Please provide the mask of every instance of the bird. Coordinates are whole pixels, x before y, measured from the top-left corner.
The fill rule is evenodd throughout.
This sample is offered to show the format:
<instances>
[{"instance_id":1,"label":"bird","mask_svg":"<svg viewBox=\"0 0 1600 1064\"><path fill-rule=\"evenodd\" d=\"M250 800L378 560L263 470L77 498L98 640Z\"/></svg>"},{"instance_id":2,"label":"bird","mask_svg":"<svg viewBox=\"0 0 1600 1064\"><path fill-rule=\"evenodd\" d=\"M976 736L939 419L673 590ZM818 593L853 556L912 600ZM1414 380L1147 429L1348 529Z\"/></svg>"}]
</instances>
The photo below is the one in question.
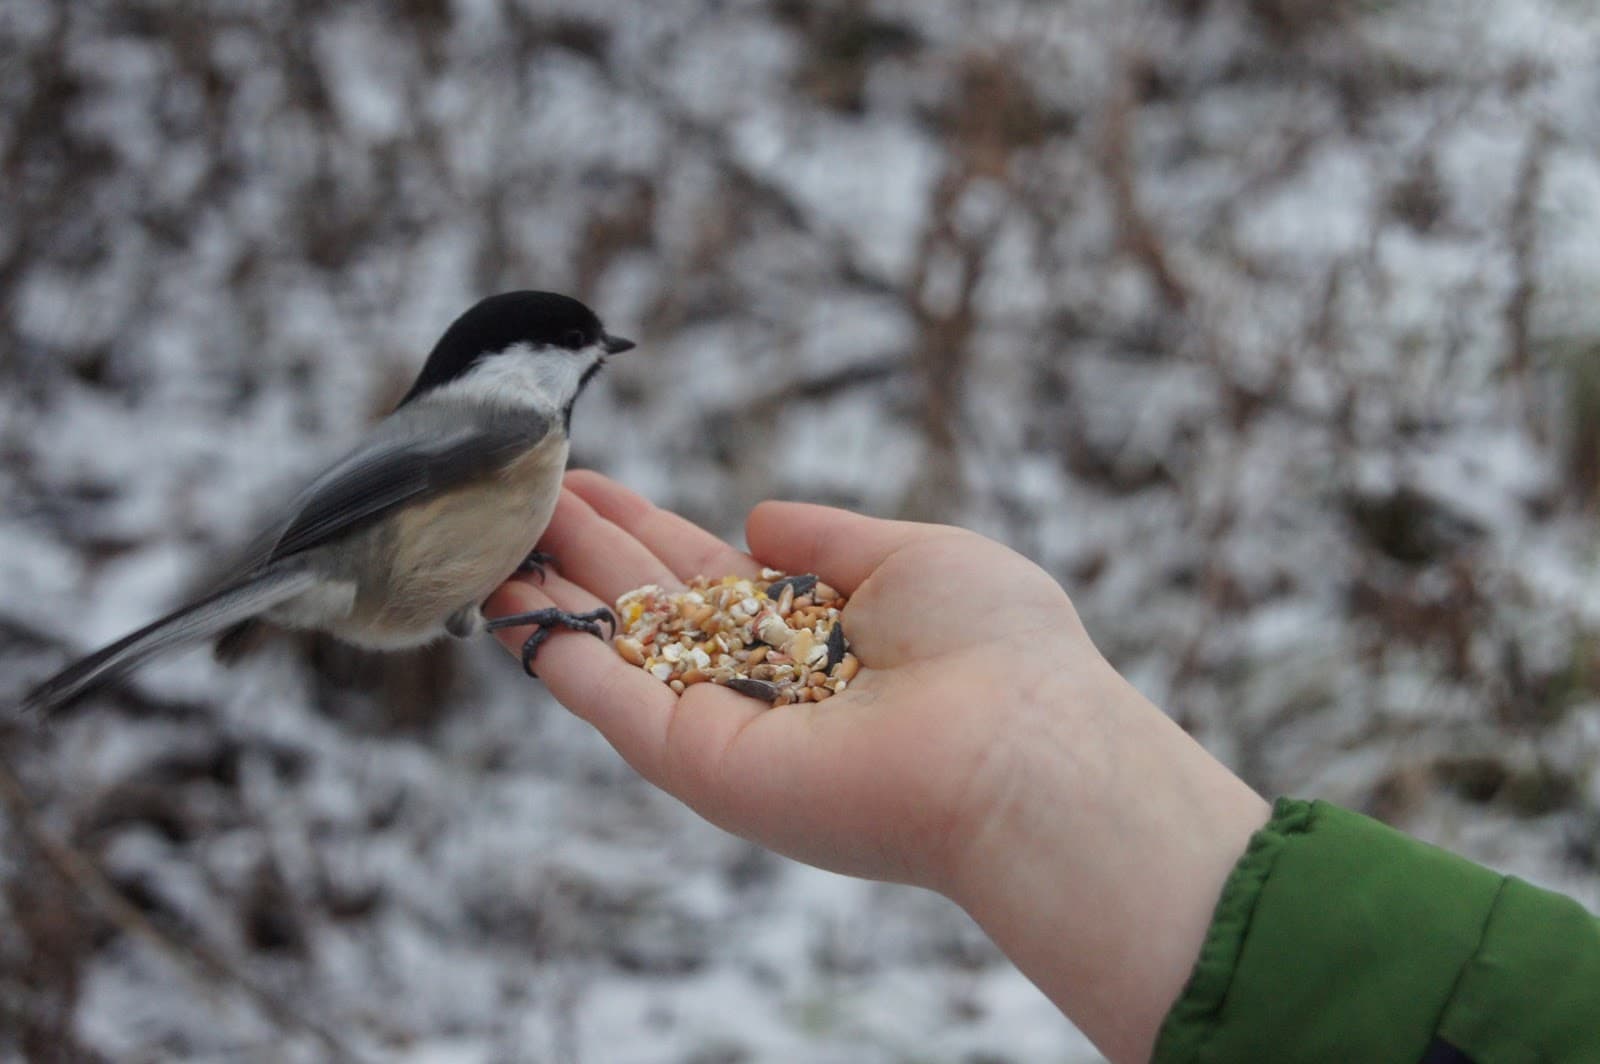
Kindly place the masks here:
<instances>
[{"instance_id":1,"label":"bird","mask_svg":"<svg viewBox=\"0 0 1600 1064\"><path fill-rule=\"evenodd\" d=\"M553 560L535 549L557 505L568 455L574 404L609 358L635 348L633 341L608 333L597 314L577 299L552 292L521 290L487 296L464 312L445 330L397 407L302 489L256 538L257 545L219 588L65 667L23 695L21 711L44 716L104 686L160 653L217 637L218 656L228 657L261 625L324 632L356 646L390 651L512 627L535 626L520 655L530 676L537 650L555 630L575 630L603 638L602 623L615 633L615 617L605 608L577 614L553 608L487 619L482 604L503 581L520 571L540 575Z\"/></svg>"}]
</instances>

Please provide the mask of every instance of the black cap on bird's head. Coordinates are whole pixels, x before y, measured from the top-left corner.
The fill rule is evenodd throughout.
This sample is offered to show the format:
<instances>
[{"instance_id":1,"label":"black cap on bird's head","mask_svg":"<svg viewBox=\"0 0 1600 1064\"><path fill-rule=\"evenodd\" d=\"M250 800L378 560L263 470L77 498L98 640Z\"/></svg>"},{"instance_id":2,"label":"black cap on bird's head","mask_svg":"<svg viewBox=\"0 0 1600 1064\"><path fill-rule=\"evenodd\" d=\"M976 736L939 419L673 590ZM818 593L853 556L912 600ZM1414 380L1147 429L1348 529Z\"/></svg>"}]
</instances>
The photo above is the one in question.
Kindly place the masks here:
<instances>
[{"instance_id":1,"label":"black cap on bird's head","mask_svg":"<svg viewBox=\"0 0 1600 1064\"><path fill-rule=\"evenodd\" d=\"M584 382L595 373L604 357L635 348L635 342L607 333L597 315L581 301L556 293L523 290L499 294L482 299L453 322L438 341L401 406L430 391L458 380L484 360L518 347L564 351L593 360L583 371Z\"/></svg>"}]
</instances>

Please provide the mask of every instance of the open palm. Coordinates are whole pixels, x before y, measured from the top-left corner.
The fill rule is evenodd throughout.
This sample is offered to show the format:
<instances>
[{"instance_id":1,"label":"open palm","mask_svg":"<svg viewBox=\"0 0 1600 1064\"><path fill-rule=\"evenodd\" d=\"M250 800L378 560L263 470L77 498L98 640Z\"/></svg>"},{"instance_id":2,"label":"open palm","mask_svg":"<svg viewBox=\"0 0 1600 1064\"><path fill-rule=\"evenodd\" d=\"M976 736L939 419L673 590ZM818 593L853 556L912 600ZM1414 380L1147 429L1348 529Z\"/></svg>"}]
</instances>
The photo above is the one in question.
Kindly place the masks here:
<instances>
[{"instance_id":1,"label":"open palm","mask_svg":"<svg viewBox=\"0 0 1600 1064\"><path fill-rule=\"evenodd\" d=\"M1095 652L1063 591L1047 574L1019 555L976 534L942 526L886 521L804 503L763 503L748 518L747 535L754 558L596 473L574 472L541 545L561 567L542 586L520 579L508 582L489 603L489 617L555 605L574 612L592 609L643 583L680 587L694 576L755 575L762 566L816 574L851 597L841 621L864 668L844 694L824 702L774 708L716 685L694 685L680 696L588 635L559 634L538 652L537 671L558 699L598 729L637 770L713 822L780 852L835 871L943 888L971 840L1003 811L1030 759L1018 756L1025 744L1054 729L1032 730L1029 717L1073 698L1075 686L1101 681L1109 669ZM515 653L528 631L514 628L498 636Z\"/></svg>"}]
</instances>

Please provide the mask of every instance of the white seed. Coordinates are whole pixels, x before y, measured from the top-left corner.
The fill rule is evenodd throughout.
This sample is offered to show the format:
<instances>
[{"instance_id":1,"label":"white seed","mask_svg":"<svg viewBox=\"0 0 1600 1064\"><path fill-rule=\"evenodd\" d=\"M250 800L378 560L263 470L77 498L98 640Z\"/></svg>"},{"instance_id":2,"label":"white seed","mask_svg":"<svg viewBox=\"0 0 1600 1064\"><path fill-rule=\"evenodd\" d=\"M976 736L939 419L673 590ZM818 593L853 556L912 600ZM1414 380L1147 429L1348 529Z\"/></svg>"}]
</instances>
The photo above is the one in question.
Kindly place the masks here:
<instances>
[{"instance_id":1,"label":"white seed","mask_svg":"<svg viewBox=\"0 0 1600 1064\"><path fill-rule=\"evenodd\" d=\"M628 593L618 602L628 602L645 601L662 593L660 586L653 584L647 584Z\"/></svg>"},{"instance_id":2,"label":"white seed","mask_svg":"<svg viewBox=\"0 0 1600 1064\"><path fill-rule=\"evenodd\" d=\"M672 676L673 671L673 667L669 664L665 662L660 662L650 666L648 671L659 680L666 681Z\"/></svg>"},{"instance_id":3,"label":"white seed","mask_svg":"<svg viewBox=\"0 0 1600 1064\"><path fill-rule=\"evenodd\" d=\"M760 618L756 626L756 630L762 641L774 646L783 647L794 635L786 624L775 614L768 613Z\"/></svg>"}]
</instances>

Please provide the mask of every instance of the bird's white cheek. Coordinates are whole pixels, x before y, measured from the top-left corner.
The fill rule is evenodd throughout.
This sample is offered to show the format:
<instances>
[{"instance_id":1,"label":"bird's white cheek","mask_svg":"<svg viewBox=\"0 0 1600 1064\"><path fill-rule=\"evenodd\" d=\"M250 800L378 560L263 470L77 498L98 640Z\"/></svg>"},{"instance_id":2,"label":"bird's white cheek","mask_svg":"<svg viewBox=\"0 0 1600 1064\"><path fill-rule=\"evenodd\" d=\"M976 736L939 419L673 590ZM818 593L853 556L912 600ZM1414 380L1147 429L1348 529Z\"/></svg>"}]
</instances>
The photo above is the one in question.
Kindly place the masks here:
<instances>
[{"instance_id":1,"label":"bird's white cheek","mask_svg":"<svg viewBox=\"0 0 1600 1064\"><path fill-rule=\"evenodd\" d=\"M499 406L537 409L547 413L563 409L577 392L584 372L599 359L598 351L573 352L562 349L517 345L505 351L486 357L458 380L440 388L438 395Z\"/></svg>"}]
</instances>

